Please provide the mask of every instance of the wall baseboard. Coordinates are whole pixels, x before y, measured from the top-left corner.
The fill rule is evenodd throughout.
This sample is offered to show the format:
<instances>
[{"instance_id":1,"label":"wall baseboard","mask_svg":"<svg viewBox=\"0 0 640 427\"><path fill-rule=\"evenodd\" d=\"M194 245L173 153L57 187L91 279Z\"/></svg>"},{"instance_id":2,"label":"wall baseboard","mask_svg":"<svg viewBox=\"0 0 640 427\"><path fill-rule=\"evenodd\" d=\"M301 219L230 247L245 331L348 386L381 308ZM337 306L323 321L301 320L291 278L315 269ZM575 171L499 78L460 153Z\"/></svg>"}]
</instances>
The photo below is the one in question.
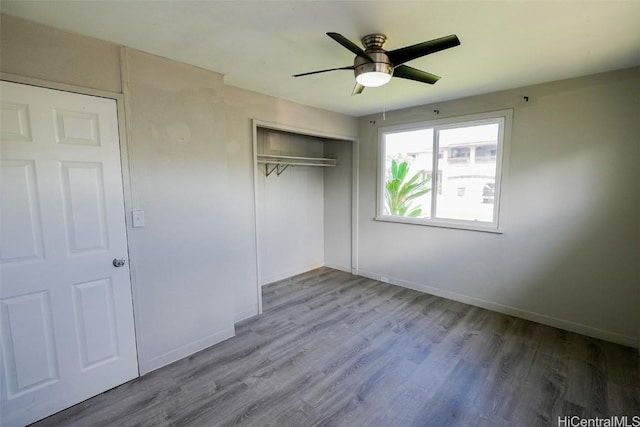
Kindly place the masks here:
<instances>
[{"instance_id":1,"label":"wall baseboard","mask_svg":"<svg viewBox=\"0 0 640 427\"><path fill-rule=\"evenodd\" d=\"M278 273L266 278L262 278L262 283L259 285L262 286L285 279L310 271L317 269L324 265L324 261L320 261L320 262L292 269Z\"/></svg>"},{"instance_id":2,"label":"wall baseboard","mask_svg":"<svg viewBox=\"0 0 640 427\"><path fill-rule=\"evenodd\" d=\"M255 309L249 310L244 311L236 314L234 322L237 324L238 323L248 319L259 315L260 313L258 312L257 307Z\"/></svg>"},{"instance_id":3,"label":"wall baseboard","mask_svg":"<svg viewBox=\"0 0 640 427\"><path fill-rule=\"evenodd\" d=\"M323 266L330 268L341 271L346 272L351 274L352 272L352 268L347 266L340 265L328 263L324 263L326 264Z\"/></svg>"},{"instance_id":4,"label":"wall baseboard","mask_svg":"<svg viewBox=\"0 0 640 427\"><path fill-rule=\"evenodd\" d=\"M146 361L139 361L139 367L141 376L186 357L197 352L235 336L235 328L231 327L218 332L209 336L175 349Z\"/></svg>"},{"instance_id":5,"label":"wall baseboard","mask_svg":"<svg viewBox=\"0 0 640 427\"><path fill-rule=\"evenodd\" d=\"M514 307L496 303L436 288L422 284L391 277L385 278L388 280L382 280L382 275L365 270L359 269L358 274L365 277L418 291L467 304L546 325L615 343L634 348L640 348L640 343L638 339L633 337L623 335L574 322L548 316Z\"/></svg>"}]
</instances>

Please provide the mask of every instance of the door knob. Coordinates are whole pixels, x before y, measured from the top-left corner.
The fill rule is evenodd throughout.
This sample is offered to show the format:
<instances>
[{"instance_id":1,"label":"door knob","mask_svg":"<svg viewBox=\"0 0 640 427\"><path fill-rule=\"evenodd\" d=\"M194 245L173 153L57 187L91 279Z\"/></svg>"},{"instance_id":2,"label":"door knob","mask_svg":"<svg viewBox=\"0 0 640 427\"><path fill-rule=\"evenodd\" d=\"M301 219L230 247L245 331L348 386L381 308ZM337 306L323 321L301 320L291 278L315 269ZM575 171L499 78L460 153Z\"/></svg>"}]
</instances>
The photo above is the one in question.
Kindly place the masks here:
<instances>
[{"instance_id":1,"label":"door knob","mask_svg":"<svg viewBox=\"0 0 640 427\"><path fill-rule=\"evenodd\" d=\"M126 260L123 258L114 258L112 262L113 266L116 267L121 267L125 265Z\"/></svg>"}]
</instances>

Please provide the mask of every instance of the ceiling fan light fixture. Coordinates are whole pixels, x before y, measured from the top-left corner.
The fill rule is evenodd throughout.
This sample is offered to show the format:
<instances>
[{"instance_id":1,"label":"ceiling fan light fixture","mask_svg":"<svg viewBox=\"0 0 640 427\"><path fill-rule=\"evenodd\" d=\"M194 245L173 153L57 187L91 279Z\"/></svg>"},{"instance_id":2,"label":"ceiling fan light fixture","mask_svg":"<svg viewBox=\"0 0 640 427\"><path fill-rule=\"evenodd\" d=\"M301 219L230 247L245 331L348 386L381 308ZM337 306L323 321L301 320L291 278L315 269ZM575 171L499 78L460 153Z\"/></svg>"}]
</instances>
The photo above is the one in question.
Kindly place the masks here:
<instances>
[{"instance_id":1,"label":"ceiling fan light fixture","mask_svg":"<svg viewBox=\"0 0 640 427\"><path fill-rule=\"evenodd\" d=\"M360 56L356 57L354 64L354 72L357 83L366 87L377 87L382 86L390 81L393 74L393 68L385 53L381 52L367 52L371 60Z\"/></svg>"},{"instance_id":2,"label":"ceiling fan light fixture","mask_svg":"<svg viewBox=\"0 0 640 427\"><path fill-rule=\"evenodd\" d=\"M356 76L356 81L361 85L368 87L377 87L382 86L387 83L391 80L391 74L378 71L372 71L368 72L365 72Z\"/></svg>"}]
</instances>

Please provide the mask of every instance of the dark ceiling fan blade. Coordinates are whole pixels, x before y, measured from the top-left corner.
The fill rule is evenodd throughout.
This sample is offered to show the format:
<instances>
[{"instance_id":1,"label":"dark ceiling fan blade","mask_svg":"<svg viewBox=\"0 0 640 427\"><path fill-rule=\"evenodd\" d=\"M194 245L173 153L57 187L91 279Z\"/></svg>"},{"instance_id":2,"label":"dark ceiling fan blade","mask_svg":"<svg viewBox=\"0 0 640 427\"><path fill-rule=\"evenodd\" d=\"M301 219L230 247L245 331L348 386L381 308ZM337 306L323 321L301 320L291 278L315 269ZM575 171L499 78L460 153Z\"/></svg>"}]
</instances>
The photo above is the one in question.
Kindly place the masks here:
<instances>
[{"instance_id":1,"label":"dark ceiling fan blade","mask_svg":"<svg viewBox=\"0 0 640 427\"><path fill-rule=\"evenodd\" d=\"M291 77L299 77L304 76L321 73L338 70L353 70L355 66L346 66L348 67L343 67L328 69L315 71L304 73L294 75Z\"/></svg>"},{"instance_id":2,"label":"dark ceiling fan blade","mask_svg":"<svg viewBox=\"0 0 640 427\"><path fill-rule=\"evenodd\" d=\"M386 52L389 58L396 67L407 62L420 57L460 45L460 41L456 35L450 35L444 37L394 50Z\"/></svg>"},{"instance_id":3,"label":"dark ceiling fan blade","mask_svg":"<svg viewBox=\"0 0 640 427\"><path fill-rule=\"evenodd\" d=\"M365 87L365 86L362 85L358 83L356 83L351 95L357 95L362 93Z\"/></svg>"},{"instance_id":4,"label":"dark ceiling fan blade","mask_svg":"<svg viewBox=\"0 0 640 427\"><path fill-rule=\"evenodd\" d=\"M372 58L361 48L357 45L349 40L345 37L338 33L332 32L327 32L326 34L344 47L351 51L353 53L357 55L367 59L374 62Z\"/></svg>"},{"instance_id":5,"label":"dark ceiling fan blade","mask_svg":"<svg viewBox=\"0 0 640 427\"><path fill-rule=\"evenodd\" d=\"M395 68L393 73L393 77L397 77L416 81L431 84L435 83L441 78L438 76L430 73L411 67L404 65L400 65Z\"/></svg>"}]
</instances>

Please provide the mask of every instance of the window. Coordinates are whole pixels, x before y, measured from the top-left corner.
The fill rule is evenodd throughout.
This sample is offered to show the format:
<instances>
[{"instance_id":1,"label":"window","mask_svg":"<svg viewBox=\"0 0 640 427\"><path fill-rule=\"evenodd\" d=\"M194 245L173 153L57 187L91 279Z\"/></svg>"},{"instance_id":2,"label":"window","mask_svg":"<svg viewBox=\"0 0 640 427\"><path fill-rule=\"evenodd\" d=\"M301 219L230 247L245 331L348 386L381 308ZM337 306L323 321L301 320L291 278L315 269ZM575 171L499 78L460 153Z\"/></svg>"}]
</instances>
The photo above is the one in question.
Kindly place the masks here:
<instances>
[{"instance_id":1,"label":"window","mask_svg":"<svg viewBox=\"0 0 640 427\"><path fill-rule=\"evenodd\" d=\"M382 128L379 131L380 141L379 202L377 219L418 224L499 232L499 198L502 173L502 159L505 147L505 128L510 128L511 110L420 123Z\"/></svg>"}]
</instances>

